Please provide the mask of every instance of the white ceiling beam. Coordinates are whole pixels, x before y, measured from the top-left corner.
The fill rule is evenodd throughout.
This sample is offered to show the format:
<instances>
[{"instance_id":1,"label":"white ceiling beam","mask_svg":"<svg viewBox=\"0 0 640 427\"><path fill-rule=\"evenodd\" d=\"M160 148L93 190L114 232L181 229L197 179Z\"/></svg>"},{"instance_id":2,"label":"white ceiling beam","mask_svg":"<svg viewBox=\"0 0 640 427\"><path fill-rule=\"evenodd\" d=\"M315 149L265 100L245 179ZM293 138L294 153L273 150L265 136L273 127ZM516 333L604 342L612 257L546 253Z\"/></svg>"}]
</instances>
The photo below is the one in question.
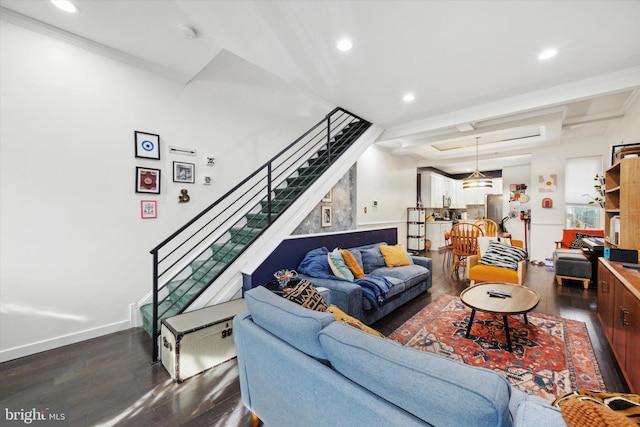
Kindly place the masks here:
<instances>
[{"instance_id":1,"label":"white ceiling beam","mask_svg":"<svg viewBox=\"0 0 640 427\"><path fill-rule=\"evenodd\" d=\"M437 129L457 126L461 123L476 123L487 119L503 117L516 113L554 106L591 97L639 87L640 83L640 67L635 67L567 84L531 93L435 116L388 128L379 139L383 140L392 139Z\"/></svg>"}]
</instances>

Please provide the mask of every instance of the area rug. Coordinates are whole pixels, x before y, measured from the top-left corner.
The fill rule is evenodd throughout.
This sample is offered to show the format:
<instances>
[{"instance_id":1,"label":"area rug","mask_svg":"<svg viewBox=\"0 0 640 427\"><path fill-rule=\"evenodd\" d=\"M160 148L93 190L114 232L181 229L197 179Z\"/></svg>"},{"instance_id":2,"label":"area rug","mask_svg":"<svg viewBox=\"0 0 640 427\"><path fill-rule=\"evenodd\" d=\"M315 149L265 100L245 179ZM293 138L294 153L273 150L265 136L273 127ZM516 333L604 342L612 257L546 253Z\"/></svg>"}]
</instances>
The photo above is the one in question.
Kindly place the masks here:
<instances>
[{"instance_id":1,"label":"area rug","mask_svg":"<svg viewBox=\"0 0 640 427\"><path fill-rule=\"evenodd\" d=\"M528 325L522 315L509 316L513 352L508 352L502 317L477 311L468 340L465 336L471 310L455 296L443 295L415 315L388 337L406 346L444 356L466 364L487 368L504 375L511 385L523 391L533 393L550 400L571 391L581 389L604 390L605 386L594 354L585 323L533 312L528 314Z\"/></svg>"}]
</instances>

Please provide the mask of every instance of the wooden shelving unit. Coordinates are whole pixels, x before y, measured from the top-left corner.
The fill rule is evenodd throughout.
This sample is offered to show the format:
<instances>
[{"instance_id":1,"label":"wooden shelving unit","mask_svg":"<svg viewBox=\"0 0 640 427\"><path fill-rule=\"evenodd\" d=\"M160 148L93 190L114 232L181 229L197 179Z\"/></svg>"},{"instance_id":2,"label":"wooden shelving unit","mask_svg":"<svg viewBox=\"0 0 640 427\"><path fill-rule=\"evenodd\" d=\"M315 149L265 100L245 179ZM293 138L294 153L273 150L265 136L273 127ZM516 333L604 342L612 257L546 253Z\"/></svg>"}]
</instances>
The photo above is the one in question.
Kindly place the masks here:
<instances>
[{"instance_id":1,"label":"wooden shelving unit","mask_svg":"<svg viewBox=\"0 0 640 427\"><path fill-rule=\"evenodd\" d=\"M610 167L605 174L605 242L608 247L640 250L640 157L629 158L622 159ZM611 233L611 219L618 215L620 219L620 227L617 243Z\"/></svg>"}]
</instances>

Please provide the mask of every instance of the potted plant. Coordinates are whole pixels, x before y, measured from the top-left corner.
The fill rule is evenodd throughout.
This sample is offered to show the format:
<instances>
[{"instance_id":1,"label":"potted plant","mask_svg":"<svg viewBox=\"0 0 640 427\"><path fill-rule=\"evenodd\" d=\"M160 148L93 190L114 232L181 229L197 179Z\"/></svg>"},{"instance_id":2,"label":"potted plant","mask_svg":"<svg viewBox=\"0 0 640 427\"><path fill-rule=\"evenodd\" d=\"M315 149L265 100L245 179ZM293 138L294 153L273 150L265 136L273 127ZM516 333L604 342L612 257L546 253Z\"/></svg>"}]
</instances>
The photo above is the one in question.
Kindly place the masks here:
<instances>
[{"instance_id":1,"label":"potted plant","mask_svg":"<svg viewBox=\"0 0 640 427\"><path fill-rule=\"evenodd\" d=\"M590 204L598 204L602 208L604 208L605 184L605 177L598 174L597 173L593 181L597 181L594 185L594 189L596 190L596 197L593 197L591 201L587 202Z\"/></svg>"}]
</instances>

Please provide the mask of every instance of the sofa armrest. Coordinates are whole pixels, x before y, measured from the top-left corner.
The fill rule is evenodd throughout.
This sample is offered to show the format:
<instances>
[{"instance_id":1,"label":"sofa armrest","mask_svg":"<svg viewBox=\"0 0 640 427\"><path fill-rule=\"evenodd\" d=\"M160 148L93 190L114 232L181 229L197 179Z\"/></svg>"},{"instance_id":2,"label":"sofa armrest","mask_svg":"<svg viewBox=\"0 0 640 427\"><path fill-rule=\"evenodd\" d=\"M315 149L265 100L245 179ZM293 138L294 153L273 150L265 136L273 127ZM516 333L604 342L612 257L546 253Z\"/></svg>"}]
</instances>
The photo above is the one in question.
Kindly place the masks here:
<instances>
[{"instance_id":1,"label":"sofa armrest","mask_svg":"<svg viewBox=\"0 0 640 427\"><path fill-rule=\"evenodd\" d=\"M524 283L526 275L526 272L527 260L522 260L518 262L518 266L517 270L518 274L518 284L522 285Z\"/></svg>"},{"instance_id":2,"label":"sofa armrest","mask_svg":"<svg viewBox=\"0 0 640 427\"><path fill-rule=\"evenodd\" d=\"M304 274L300 274L299 278L307 280L313 284L316 288L323 287L331 290L331 303L335 305L351 316L361 319L363 314L362 303L362 290L361 286L353 282L342 280L328 279L312 277Z\"/></svg>"},{"instance_id":3,"label":"sofa armrest","mask_svg":"<svg viewBox=\"0 0 640 427\"><path fill-rule=\"evenodd\" d=\"M470 255L472 256L467 256L466 260L467 262L467 277L468 275L468 270L472 267L478 264L479 258L477 255Z\"/></svg>"},{"instance_id":4,"label":"sofa armrest","mask_svg":"<svg viewBox=\"0 0 640 427\"><path fill-rule=\"evenodd\" d=\"M540 426L542 421L545 426L552 427L566 427L567 425L562 416L561 411L557 408L551 406L530 401L525 401L519 405L514 418L513 427L519 427Z\"/></svg>"},{"instance_id":5,"label":"sofa armrest","mask_svg":"<svg viewBox=\"0 0 640 427\"><path fill-rule=\"evenodd\" d=\"M412 260L413 260L414 264L422 266L432 271L432 260L433 259L419 256L411 256Z\"/></svg>"}]
</instances>

